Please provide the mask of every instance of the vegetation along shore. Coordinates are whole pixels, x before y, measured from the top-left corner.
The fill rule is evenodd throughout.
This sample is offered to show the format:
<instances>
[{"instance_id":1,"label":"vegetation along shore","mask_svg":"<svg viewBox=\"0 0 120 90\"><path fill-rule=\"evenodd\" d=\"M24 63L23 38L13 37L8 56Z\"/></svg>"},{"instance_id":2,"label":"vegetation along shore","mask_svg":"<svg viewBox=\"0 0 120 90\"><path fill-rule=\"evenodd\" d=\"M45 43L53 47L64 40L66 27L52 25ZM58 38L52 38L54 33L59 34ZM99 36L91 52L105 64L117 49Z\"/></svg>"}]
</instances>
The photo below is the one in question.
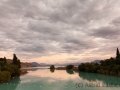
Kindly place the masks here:
<instances>
[{"instance_id":1,"label":"vegetation along shore","mask_svg":"<svg viewBox=\"0 0 120 90\"><path fill-rule=\"evenodd\" d=\"M115 58L111 57L110 59L101 60L100 63L94 63L90 62L89 64L89 62L85 63L81 63L78 67L74 67L74 65L68 65L65 67L59 67L55 68L54 64L52 67L54 66L54 69L59 70L65 70L70 69L74 71L79 71L92 73L96 73L103 74L107 75L120 76L120 55L119 50L117 47L116 53L116 57Z\"/></svg>"},{"instance_id":2,"label":"vegetation along shore","mask_svg":"<svg viewBox=\"0 0 120 90\"><path fill-rule=\"evenodd\" d=\"M6 57L2 58L0 58L0 83L8 82L9 81L13 78L15 77L19 77L19 76L24 74L28 72L24 70L19 69L21 68L21 63L19 59L17 58L16 54L13 54L13 59L11 63L8 63Z\"/></svg>"},{"instance_id":3,"label":"vegetation along shore","mask_svg":"<svg viewBox=\"0 0 120 90\"><path fill-rule=\"evenodd\" d=\"M65 66L67 67L59 67L55 68L54 64L53 66L52 64L49 69L50 69L51 72L54 72L55 69L58 70L70 70L79 72L83 72L96 73L110 75L116 76L120 76L120 55L119 50L117 47L116 53L116 57L112 58L114 57L109 58L111 59L101 60L100 63L86 62L88 63L81 63L81 64L77 66L71 65L72 64ZM13 59L11 61L13 62L9 63L8 64L6 57L2 58L0 58L0 83L8 82L10 80L15 77L20 77L18 76L23 75L27 73L28 73L26 69L21 69L21 65L26 66L24 65L23 65L17 57L16 54L13 54ZM28 66L29 66L28 62L27 65Z\"/></svg>"}]
</instances>

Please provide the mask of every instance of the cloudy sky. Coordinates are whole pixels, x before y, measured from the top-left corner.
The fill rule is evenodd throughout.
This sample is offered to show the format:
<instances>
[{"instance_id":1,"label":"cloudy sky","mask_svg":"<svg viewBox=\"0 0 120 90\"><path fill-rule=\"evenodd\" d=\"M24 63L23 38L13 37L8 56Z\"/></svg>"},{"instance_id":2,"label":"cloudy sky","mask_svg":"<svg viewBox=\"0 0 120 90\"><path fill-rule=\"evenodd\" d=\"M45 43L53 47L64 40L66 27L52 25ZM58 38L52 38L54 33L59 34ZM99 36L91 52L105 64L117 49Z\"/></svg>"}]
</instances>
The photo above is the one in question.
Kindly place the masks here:
<instances>
[{"instance_id":1,"label":"cloudy sky","mask_svg":"<svg viewBox=\"0 0 120 90\"><path fill-rule=\"evenodd\" d=\"M0 57L12 58L14 52L20 60L24 62L29 62L36 61L40 63L57 63L76 62L80 62L91 61L101 59L107 59L105 58L115 57L116 49L118 47L120 47L120 0L0 0L0 53Z\"/></svg>"}]
</instances>

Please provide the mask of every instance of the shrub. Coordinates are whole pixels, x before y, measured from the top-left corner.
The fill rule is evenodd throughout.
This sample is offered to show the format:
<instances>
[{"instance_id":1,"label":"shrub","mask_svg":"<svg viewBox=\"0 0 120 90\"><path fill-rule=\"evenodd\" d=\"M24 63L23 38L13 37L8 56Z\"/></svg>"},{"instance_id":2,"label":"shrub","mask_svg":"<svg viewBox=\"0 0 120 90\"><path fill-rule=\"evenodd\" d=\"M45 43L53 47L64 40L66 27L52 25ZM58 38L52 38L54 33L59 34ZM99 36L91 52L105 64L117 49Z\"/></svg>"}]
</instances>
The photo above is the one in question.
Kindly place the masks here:
<instances>
[{"instance_id":1,"label":"shrub","mask_svg":"<svg viewBox=\"0 0 120 90\"><path fill-rule=\"evenodd\" d=\"M66 69L71 69L75 66L73 65L68 65L67 64Z\"/></svg>"},{"instance_id":2,"label":"shrub","mask_svg":"<svg viewBox=\"0 0 120 90\"><path fill-rule=\"evenodd\" d=\"M51 64L50 69L55 69L54 65L52 65Z\"/></svg>"},{"instance_id":3,"label":"shrub","mask_svg":"<svg viewBox=\"0 0 120 90\"><path fill-rule=\"evenodd\" d=\"M18 67L18 66L12 64L8 64L4 66L2 71L6 71L10 72L11 76L12 77L16 76L20 76L20 71Z\"/></svg>"},{"instance_id":4,"label":"shrub","mask_svg":"<svg viewBox=\"0 0 120 90\"><path fill-rule=\"evenodd\" d=\"M120 76L120 70L118 73L118 76Z\"/></svg>"},{"instance_id":5,"label":"shrub","mask_svg":"<svg viewBox=\"0 0 120 90\"><path fill-rule=\"evenodd\" d=\"M0 71L0 83L8 82L11 78L11 76L10 72L6 71Z\"/></svg>"}]
</instances>

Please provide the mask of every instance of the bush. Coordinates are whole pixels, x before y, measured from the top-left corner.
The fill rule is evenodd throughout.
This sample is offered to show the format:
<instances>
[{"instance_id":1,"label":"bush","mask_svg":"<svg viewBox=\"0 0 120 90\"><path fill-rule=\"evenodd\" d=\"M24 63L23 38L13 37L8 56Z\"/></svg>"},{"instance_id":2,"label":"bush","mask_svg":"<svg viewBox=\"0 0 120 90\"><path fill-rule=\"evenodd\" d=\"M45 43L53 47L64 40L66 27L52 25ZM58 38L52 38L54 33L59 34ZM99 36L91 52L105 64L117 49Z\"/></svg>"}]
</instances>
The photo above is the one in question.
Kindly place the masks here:
<instances>
[{"instance_id":1,"label":"bush","mask_svg":"<svg viewBox=\"0 0 120 90\"><path fill-rule=\"evenodd\" d=\"M0 83L8 82L11 78L11 76L10 72L6 71L0 71Z\"/></svg>"},{"instance_id":2,"label":"bush","mask_svg":"<svg viewBox=\"0 0 120 90\"><path fill-rule=\"evenodd\" d=\"M14 55L14 56L12 64L8 64L5 57L4 58L0 58L0 83L8 82L12 77L16 77L20 76L20 70L21 66L20 63L21 65L19 58L18 60L15 54Z\"/></svg>"},{"instance_id":3,"label":"bush","mask_svg":"<svg viewBox=\"0 0 120 90\"><path fill-rule=\"evenodd\" d=\"M50 69L55 69L54 65L52 65L51 64Z\"/></svg>"},{"instance_id":4,"label":"bush","mask_svg":"<svg viewBox=\"0 0 120 90\"><path fill-rule=\"evenodd\" d=\"M75 66L73 65L68 65L67 64L66 69L71 69Z\"/></svg>"},{"instance_id":5,"label":"bush","mask_svg":"<svg viewBox=\"0 0 120 90\"><path fill-rule=\"evenodd\" d=\"M18 67L18 66L12 64L8 64L4 66L2 70L2 71L6 71L10 72L11 76L12 77L16 76L20 76L20 71Z\"/></svg>"}]
</instances>

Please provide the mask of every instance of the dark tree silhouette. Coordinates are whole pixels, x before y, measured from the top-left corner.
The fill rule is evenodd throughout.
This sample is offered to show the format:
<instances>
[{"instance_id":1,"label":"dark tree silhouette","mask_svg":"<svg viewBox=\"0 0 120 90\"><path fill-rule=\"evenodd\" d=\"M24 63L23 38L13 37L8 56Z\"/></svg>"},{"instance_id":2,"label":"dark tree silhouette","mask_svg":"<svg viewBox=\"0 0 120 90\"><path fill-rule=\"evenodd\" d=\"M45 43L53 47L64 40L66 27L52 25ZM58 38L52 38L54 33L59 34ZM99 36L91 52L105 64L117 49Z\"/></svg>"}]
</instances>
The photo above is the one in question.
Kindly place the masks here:
<instances>
[{"instance_id":1,"label":"dark tree silhouette","mask_svg":"<svg viewBox=\"0 0 120 90\"><path fill-rule=\"evenodd\" d=\"M15 54L13 54L13 62L12 63L8 63L6 57L2 58L0 58L0 83L4 83L10 81L12 77L19 77L21 73L20 68L21 68L21 64L19 59L17 58ZM3 90L4 90L4 89L3 88Z\"/></svg>"},{"instance_id":2,"label":"dark tree silhouette","mask_svg":"<svg viewBox=\"0 0 120 90\"><path fill-rule=\"evenodd\" d=\"M4 62L6 65L7 62L6 57L4 57Z\"/></svg>"},{"instance_id":3,"label":"dark tree silhouette","mask_svg":"<svg viewBox=\"0 0 120 90\"><path fill-rule=\"evenodd\" d=\"M19 66L17 67L21 68L21 64L19 59L17 58L16 54L13 54L13 64Z\"/></svg>"},{"instance_id":4,"label":"dark tree silhouette","mask_svg":"<svg viewBox=\"0 0 120 90\"><path fill-rule=\"evenodd\" d=\"M66 69L70 69L74 68L74 65L68 65L67 64Z\"/></svg>"},{"instance_id":5,"label":"dark tree silhouette","mask_svg":"<svg viewBox=\"0 0 120 90\"><path fill-rule=\"evenodd\" d=\"M117 47L116 55L116 59L120 58L119 49Z\"/></svg>"},{"instance_id":6,"label":"dark tree silhouette","mask_svg":"<svg viewBox=\"0 0 120 90\"><path fill-rule=\"evenodd\" d=\"M18 65L17 64L18 58L17 60L16 54L13 54L13 64L14 64Z\"/></svg>"},{"instance_id":7,"label":"dark tree silhouette","mask_svg":"<svg viewBox=\"0 0 120 90\"><path fill-rule=\"evenodd\" d=\"M93 73L97 73L109 75L120 76L120 58L119 49L117 48L116 54L116 58L112 58L112 57L109 59L102 60L101 59L100 64L90 63L83 63L78 66L78 70L81 71Z\"/></svg>"},{"instance_id":8,"label":"dark tree silhouette","mask_svg":"<svg viewBox=\"0 0 120 90\"><path fill-rule=\"evenodd\" d=\"M51 64L50 69L55 69L55 67L56 66L52 65Z\"/></svg>"}]
</instances>

